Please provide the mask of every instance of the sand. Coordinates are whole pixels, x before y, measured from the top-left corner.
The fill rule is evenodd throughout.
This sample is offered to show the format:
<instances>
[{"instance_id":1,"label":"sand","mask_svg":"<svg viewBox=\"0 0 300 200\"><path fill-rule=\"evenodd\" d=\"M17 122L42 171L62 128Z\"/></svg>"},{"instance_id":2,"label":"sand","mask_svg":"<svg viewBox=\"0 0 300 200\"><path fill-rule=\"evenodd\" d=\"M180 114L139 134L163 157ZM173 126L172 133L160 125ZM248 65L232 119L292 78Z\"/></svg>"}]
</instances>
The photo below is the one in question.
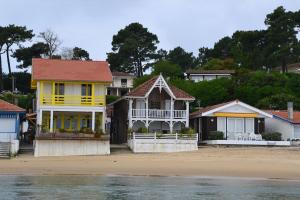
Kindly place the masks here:
<instances>
[{"instance_id":1,"label":"sand","mask_svg":"<svg viewBox=\"0 0 300 200\"><path fill-rule=\"evenodd\" d=\"M187 176L232 177L245 177L275 179L291 179L300 180L300 148L280 148L250 147L236 148L214 147L205 147L193 152L169 153L141 154L134 154L128 151L124 152L115 152L111 155L107 156L80 156L58 157L40 157L36 158L31 155L24 155L8 160L0 160L0 175L132 175L137 176L141 175L150 176Z\"/></svg>"}]
</instances>

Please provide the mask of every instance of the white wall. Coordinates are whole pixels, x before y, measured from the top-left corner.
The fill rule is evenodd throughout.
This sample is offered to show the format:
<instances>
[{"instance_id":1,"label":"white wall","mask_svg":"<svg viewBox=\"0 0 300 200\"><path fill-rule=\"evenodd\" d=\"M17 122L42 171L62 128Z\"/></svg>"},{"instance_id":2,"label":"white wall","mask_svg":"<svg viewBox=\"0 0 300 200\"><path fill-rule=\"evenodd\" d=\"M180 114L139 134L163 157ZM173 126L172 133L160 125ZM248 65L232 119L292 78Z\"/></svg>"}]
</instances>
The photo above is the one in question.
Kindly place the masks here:
<instances>
[{"instance_id":1,"label":"white wall","mask_svg":"<svg viewBox=\"0 0 300 200\"><path fill-rule=\"evenodd\" d=\"M295 125L294 128L294 138L299 139L300 139L300 125Z\"/></svg>"},{"instance_id":2,"label":"white wall","mask_svg":"<svg viewBox=\"0 0 300 200\"><path fill-rule=\"evenodd\" d=\"M128 139L128 144L131 150L135 153L143 153L166 152L177 152L190 151L194 151L198 150L198 147L197 140L186 140L166 139Z\"/></svg>"},{"instance_id":3,"label":"white wall","mask_svg":"<svg viewBox=\"0 0 300 200\"><path fill-rule=\"evenodd\" d=\"M44 156L61 156L82 155L106 155L110 154L110 147L109 140L105 141L97 140L35 140L34 151L34 155L35 157Z\"/></svg>"},{"instance_id":4,"label":"white wall","mask_svg":"<svg viewBox=\"0 0 300 200\"><path fill-rule=\"evenodd\" d=\"M197 75L195 74L191 74L190 76L189 74L189 79L194 81L195 82L199 82L204 80L208 80L207 81L213 80L217 78L222 78L226 77L229 78L232 76L230 75L220 75L210 74L200 75L202 74Z\"/></svg>"},{"instance_id":5,"label":"white wall","mask_svg":"<svg viewBox=\"0 0 300 200\"><path fill-rule=\"evenodd\" d=\"M15 127L16 119L14 118L0 118L0 142L8 142L12 140L12 139L16 139L16 132Z\"/></svg>"},{"instance_id":6,"label":"white wall","mask_svg":"<svg viewBox=\"0 0 300 200\"><path fill-rule=\"evenodd\" d=\"M294 138L294 126L291 124L282 120L274 118L266 118L265 121L265 131L268 132L279 132L282 134L282 138L283 140L292 139Z\"/></svg>"},{"instance_id":7,"label":"white wall","mask_svg":"<svg viewBox=\"0 0 300 200\"><path fill-rule=\"evenodd\" d=\"M111 86L116 87L122 87L121 83L121 79L127 79L127 87L128 87L132 88L133 86L133 77L129 76L131 77L123 76L125 77L121 76L114 76L113 79L113 85Z\"/></svg>"}]
</instances>

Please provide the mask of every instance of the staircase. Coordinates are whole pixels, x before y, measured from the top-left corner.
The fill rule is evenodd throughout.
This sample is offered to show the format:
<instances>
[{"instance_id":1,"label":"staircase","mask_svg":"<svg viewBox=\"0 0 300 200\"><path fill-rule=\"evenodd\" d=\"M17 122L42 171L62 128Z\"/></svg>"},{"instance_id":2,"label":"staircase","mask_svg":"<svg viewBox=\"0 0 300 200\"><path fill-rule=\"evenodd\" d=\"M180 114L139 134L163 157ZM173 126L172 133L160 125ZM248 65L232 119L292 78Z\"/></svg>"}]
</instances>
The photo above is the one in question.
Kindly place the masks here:
<instances>
[{"instance_id":1,"label":"staircase","mask_svg":"<svg viewBox=\"0 0 300 200\"><path fill-rule=\"evenodd\" d=\"M8 142L0 142L0 159L9 158L10 158L10 143Z\"/></svg>"}]
</instances>

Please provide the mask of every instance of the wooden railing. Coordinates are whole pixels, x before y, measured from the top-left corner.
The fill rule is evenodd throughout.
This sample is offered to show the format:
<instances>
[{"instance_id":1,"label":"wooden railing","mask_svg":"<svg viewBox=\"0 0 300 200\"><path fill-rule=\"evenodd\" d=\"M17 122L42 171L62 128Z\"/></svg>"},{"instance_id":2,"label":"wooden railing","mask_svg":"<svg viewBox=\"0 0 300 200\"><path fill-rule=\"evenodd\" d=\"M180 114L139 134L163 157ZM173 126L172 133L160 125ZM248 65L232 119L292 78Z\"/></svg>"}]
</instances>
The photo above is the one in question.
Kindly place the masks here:
<instances>
[{"instance_id":1,"label":"wooden railing","mask_svg":"<svg viewBox=\"0 0 300 200\"><path fill-rule=\"evenodd\" d=\"M148 118L159 119L170 119L171 117L171 110L164 110L152 109L148 109L148 113L146 109L132 109L132 117L135 118L146 118L147 114L148 114ZM186 110L174 110L173 113L173 118L176 119L185 119L186 117Z\"/></svg>"},{"instance_id":2,"label":"wooden railing","mask_svg":"<svg viewBox=\"0 0 300 200\"><path fill-rule=\"evenodd\" d=\"M198 134L181 134L177 133L173 134L167 134L153 133L134 133L136 132L132 133L130 138L133 139L165 139L182 140L198 140Z\"/></svg>"},{"instance_id":3,"label":"wooden railing","mask_svg":"<svg viewBox=\"0 0 300 200\"><path fill-rule=\"evenodd\" d=\"M53 105L72 106L105 106L105 96L90 96L70 95L41 95L41 97L40 101L41 105Z\"/></svg>"}]
</instances>

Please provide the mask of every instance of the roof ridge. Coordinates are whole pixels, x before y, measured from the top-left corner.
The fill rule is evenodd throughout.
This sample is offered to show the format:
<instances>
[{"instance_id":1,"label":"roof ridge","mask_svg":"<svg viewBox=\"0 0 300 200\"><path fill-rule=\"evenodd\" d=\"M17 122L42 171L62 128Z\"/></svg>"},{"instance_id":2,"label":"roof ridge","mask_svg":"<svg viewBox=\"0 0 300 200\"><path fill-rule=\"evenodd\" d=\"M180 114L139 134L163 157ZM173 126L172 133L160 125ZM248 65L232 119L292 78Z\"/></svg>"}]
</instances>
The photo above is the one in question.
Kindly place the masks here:
<instances>
[{"instance_id":1,"label":"roof ridge","mask_svg":"<svg viewBox=\"0 0 300 200\"><path fill-rule=\"evenodd\" d=\"M75 62L103 62L108 63L107 61L103 60L74 60L70 59L72 60L66 59L57 59L53 58L55 59L51 58L53 59L41 58L32 58L32 60L47 60L56 61L60 61Z\"/></svg>"}]
</instances>

